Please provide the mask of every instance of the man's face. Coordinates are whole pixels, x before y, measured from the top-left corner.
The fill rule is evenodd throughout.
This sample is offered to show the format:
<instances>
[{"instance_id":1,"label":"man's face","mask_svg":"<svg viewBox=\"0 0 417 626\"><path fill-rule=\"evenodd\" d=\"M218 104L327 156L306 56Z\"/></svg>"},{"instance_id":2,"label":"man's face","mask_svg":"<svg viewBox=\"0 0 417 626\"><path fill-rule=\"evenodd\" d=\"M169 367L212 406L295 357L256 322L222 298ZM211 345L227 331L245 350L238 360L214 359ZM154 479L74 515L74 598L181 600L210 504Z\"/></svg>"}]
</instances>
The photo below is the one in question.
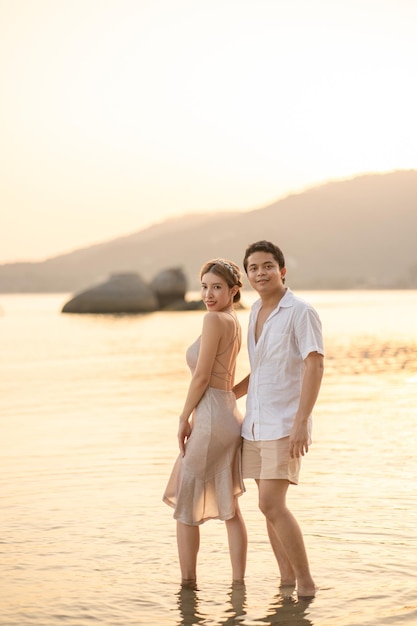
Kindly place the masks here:
<instances>
[{"instance_id":1,"label":"man's face","mask_svg":"<svg viewBox=\"0 0 417 626\"><path fill-rule=\"evenodd\" d=\"M283 288L283 278L286 272L285 268L280 269L278 264L271 253L260 251L256 251L248 257L247 272L248 279L252 287L259 293L268 293Z\"/></svg>"}]
</instances>

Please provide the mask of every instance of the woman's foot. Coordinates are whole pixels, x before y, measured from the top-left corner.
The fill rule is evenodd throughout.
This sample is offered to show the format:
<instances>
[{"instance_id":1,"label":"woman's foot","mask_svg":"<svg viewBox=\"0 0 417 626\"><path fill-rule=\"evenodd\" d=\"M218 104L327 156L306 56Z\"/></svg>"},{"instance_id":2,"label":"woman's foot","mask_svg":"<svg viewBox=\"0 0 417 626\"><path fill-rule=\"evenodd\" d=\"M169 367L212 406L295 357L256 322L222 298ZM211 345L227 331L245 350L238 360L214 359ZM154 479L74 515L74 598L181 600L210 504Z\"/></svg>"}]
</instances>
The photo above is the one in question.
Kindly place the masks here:
<instances>
[{"instance_id":1,"label":"woman's foot","mask_svg":"<svg viewBox=\"0 0 417 626\"><path fill-rule=\"evenodd\" d=\"M196 579L192 578L194 579L182 579L181 582L181 586L185 588L189 588L194 589L196 586Z\"/></svg>"}]
</instances>

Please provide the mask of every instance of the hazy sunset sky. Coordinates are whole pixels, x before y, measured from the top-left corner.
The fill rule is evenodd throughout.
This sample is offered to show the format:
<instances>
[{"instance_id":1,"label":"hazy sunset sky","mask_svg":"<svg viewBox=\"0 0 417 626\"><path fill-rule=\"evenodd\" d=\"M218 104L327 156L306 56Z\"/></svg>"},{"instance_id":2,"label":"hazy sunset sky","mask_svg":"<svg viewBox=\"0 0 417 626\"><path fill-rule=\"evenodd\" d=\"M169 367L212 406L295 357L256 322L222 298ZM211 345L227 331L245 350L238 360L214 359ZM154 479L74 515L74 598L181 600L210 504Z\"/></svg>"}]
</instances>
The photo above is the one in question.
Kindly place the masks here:
<instances>
[{"instance_id":1,"label":"hazy sunset sky","mask_svg":"<svg viewBox=\"0 0 417 626\"><path fill-rule=\"evenodd\" d=\"M329 179L349 177L360 173L417 168L417 1L409 0L0 0L0 74L2 94L0 100L0 262L40 259L133 232L171 216L200 211L260 208L289 193Z\"/></svg>"}]
</instances>

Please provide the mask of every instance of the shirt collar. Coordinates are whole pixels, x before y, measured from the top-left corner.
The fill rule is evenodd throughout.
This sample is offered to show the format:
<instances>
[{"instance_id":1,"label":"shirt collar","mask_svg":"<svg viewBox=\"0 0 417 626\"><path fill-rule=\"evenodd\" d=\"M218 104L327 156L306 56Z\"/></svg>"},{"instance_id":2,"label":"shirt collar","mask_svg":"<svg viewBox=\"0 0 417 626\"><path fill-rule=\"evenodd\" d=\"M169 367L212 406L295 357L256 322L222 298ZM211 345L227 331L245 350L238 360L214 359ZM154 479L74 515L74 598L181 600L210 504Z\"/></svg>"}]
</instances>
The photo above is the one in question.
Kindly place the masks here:
<instances>
[{"instance_id":1,"label":"shirt collar","mask_svg":"<svg viewBox=\"0 0 417 626\"><path fill-rule=\"evenodd\" d=\"M271 312L271 316L275 314L281 308L288 308L293 306L294 295L290 288L287 288L286 292L279 302L275 309ZM258 311L262 305L262 301L260 297L254 304L253 307L254 311Z\"/></svg>"}]
</instances>

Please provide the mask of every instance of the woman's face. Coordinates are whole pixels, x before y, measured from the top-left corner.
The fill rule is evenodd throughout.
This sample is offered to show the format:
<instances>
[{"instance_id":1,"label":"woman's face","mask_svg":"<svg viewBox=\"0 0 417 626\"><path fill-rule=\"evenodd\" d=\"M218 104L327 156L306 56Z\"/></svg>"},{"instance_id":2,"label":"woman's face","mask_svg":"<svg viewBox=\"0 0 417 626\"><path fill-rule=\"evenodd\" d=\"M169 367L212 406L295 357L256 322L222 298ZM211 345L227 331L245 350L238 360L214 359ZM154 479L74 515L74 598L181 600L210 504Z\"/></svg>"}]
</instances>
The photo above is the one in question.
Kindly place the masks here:
<instances>
[{"instance_id":1,"label":"woman's face","mask_svg":"<svg viewBox=\"0 0 417 626\"><path fill-rule=\"evenodd\" d=\"M208 272L203 275L201 282L201 297L208 311L224 311L230 309L233 303L233 299L235 292L235 288L230 288L224 279L220 276L211 272Z\"/></svg>"}]
</instances>

